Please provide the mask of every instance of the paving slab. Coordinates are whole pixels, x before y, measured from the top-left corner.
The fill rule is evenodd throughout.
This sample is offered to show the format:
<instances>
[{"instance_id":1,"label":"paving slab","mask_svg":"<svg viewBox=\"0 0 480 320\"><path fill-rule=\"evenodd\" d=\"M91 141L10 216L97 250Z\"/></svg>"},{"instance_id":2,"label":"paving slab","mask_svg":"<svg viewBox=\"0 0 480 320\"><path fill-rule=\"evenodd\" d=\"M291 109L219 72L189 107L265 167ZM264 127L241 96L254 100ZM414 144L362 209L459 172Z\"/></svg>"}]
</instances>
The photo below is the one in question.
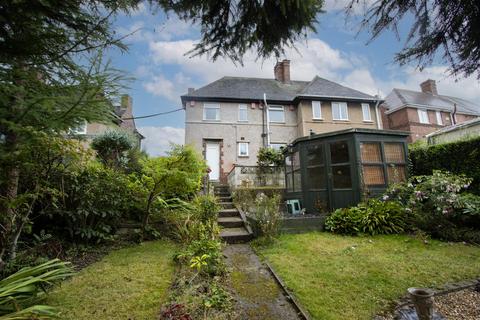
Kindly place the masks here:
<instances>
[{"instance_id":1,"label":"paving slab","mask_svg":"<svg viewBox=\"0 0 480 320\"><path fill-rule=\"evenodd\" d=\"M268 319L297 320L301 319L295 309L287 299L279 286L265 265L264 266L260 260L248 244L233 244L225 247L223 252L226 257L226 262L231 272L231 288L232 294L236 302L235 308L240 320L263 320Z\"/></svg>"}]
</instances>

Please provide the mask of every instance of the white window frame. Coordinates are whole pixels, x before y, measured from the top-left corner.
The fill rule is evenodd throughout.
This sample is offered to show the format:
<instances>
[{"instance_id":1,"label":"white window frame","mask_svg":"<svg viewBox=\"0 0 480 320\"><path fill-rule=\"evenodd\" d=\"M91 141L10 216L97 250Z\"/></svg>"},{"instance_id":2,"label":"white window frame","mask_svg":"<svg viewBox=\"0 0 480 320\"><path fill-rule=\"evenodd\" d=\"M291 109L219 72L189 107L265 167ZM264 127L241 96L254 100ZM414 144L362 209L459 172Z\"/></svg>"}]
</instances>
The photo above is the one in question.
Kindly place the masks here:
<instances>
[{"instance_id":1,"label":"white window frame","mask_svg":"<svg viewBox=\"0 0 480 320\"><path fill-rule=\"evenodd\" d=\"M347 102L332 102L332 118L333 120L348 121L349 119L348 109L348 105ZM338 107L340 118L335 118L335 113L334 111L335 107ZM344 110L342 110L342 107L344 107Z\"/></svg>"},{"instance_id":2,"label":"white window frame","mask_svg":"<svg viewBox=\"0 0 480 320\"><path fill-rule=\"evenodd\" d=\"M366 103L362 103L361 105L362 109L362 113L363 121L368 122L373 122L371 114L370 104Z\"/></svg>"},{"instance_id":3,"label":"white window frame","mask_svg":"<svg viewBox=\"0 0 480 320\"><path fill-rule=\"evenodd\" d=\"M249 143L247 142L238 142L238 156L241 157L248 157L249 155ZM246 146L246 153L244 154L241 153L241 146L244 145Z\"/></svg>"},{"instance_id":4,"label":"white window frame","mask_svg":"<svg viewBox=\"0 0 480 320\"><path fill-rule=\"evenodd\" d=\"M277 142L272 142L274 143L270 143L270 147L276 150L281 150L282 147L286 147L287 145L287 143ZM277 146L279 147L273 147L273 145Z\"/></svg>"},{"instance_id":5,"label":"white window frame","mask_svg":"<svg viewBox=\"0 0 480 320\"><path fill-rule=\"evenodd\" d=\"M248 122L248 106L245 104L239 104L238 107L238 121L241 122ZM241 114L244 109L245 113L245 119L241 119Z\"/></svg>"},{"instance_id":6,"label":"white window frame","mask_svg":"<svg viewBox=\"0 0 480 320\"><path fill-rule=\"evenodd\" d=\"M312 119L317 120L322 120L322 106L320 101L312 101ZM316 113L316 108L318 108L317 111Z\"/></svg>"},{"instance_id":7,"label":"white window frame","mask_svg":"<svg viewBox=\"0 0 480 320\"><path fill-rule=\"evenodd\" d=\"M440 111L436 111L436 120L438 125L443 125L443 121L442 116Z\"/></svg>"},{"instance_id":8,"label":"white window frame","mask_svg":"<svg viewBox=\"0 0 480 320\"><path fill-rule=\"evenodd\" d=\"M270 106L268 106L269 118L269 122L272 123L285 123L285 110L284 106L274 105ZM282 111L283 119L282 121L276 121L272 120L272 119L270 115L270 111Z\"/></svg>"},{"instance_id":9,"label":"white window frame","mask_svg":"<svg viewBox=\"0 0 480 320\"><path fill-rule=\"evenodd\" d=\"M419 122L423 124L430 124L429 120L428 113L427 109L417 109L418 116L419 118Z\"/></svg>"},{"instance_id":10,"label":"white window frame","mask_svg":"<svg viewBox=\"0 0 480 320\"><path fill-rule=\"evenodd\" d=\"M206 121L219 121L220 119L220 105L218 104L208 103L204 103L203 108L203 120ZM216 118L214 119L207 119L206 116L206 110L209 109L216 109Z\"/></svg>"},{"instance_id":11,"label":"white window frame","mask_svg":"<svg viewBox=\"0 0 480 320\"><path fill-rule=\"evenodd\" d=\"M79 135L86 135L87 133L87 125L88 125L87 121L83 121L83 123L77 127L75 128L70 129L70 133L72 134Z\"/></svg>"}]
</instances>

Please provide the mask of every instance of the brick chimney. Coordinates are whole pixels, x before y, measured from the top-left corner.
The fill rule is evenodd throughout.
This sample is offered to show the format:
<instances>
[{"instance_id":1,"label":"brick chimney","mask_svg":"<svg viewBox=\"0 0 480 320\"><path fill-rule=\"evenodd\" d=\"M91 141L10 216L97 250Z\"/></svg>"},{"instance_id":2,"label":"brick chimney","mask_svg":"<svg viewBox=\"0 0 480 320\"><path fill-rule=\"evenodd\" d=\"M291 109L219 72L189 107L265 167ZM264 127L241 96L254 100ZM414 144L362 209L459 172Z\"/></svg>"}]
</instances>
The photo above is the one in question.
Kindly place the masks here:
<instances>
[{"instance_id":1,"label":"brick chimney","mask_svg":"<svg viewBox=\"0 0 480 320\"><path fill-rule=\"evenodd\" d=\"M130 114L132 111L132 98L127 94L125 94L121 96L121 108L124 109L126 109Z\"/></svg>"},{"instance_id":2,"label":"brick chimney","mask_svg":"<svg viewBox=\"0 0 480 320\"><path fill-rule=\"evenodd\" d=\"M280 62L279 60L274 67L274 71L275 79L283 83L287 83L290 82L290 60L284 59L284 60Z\"/></svg>"},{"instance_id":3,"label":"brick chimney","mask_svg":"<svg viewBox=\"0 0 480 320\"><path fill-rule=\"evenodd\" d=\"M420 84L421 89L423 93L429 93L434 95L438 95L437 89L436 86L436 81L431 79L428 79Z\"/></svg>"},{"instance_id":4,"label":"brick chimney","mask_svg":"<svg viewBox=\"0 0 480 320\"><path fill-rule=\"evenodd\" d=\"M189 89L188 87L188 95L194 94L192 93L196 90L195 89L190 87Z\"/></svg>"}]
</instances>

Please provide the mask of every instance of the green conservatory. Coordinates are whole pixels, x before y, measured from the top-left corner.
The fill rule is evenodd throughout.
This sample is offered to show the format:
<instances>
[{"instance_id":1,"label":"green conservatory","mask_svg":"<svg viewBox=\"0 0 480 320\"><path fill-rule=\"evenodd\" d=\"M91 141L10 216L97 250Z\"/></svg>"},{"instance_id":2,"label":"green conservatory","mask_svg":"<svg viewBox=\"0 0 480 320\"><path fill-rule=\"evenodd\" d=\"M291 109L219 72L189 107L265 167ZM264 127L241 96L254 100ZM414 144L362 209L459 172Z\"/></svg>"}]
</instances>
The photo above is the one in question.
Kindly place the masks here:
<instances>
[{"instance_id":1,"label":"green conservatory","mask_svg":"<svg viewBox=\"0 0 480 320\"><path fill-rule=\"evenodd\" d=\"M284 150L285 158L286 200L296 207L300 206L307 214L316 214L331 211L335 209L354 205L361 201L364 196L375 196L384 192L389 184L406 180L407 176L407 132L385 130L363 129L349 129L321 134L315 134L297 139ZM293 214L298 214L298 210L294 210Z\"/></svg>"}]
</instances>

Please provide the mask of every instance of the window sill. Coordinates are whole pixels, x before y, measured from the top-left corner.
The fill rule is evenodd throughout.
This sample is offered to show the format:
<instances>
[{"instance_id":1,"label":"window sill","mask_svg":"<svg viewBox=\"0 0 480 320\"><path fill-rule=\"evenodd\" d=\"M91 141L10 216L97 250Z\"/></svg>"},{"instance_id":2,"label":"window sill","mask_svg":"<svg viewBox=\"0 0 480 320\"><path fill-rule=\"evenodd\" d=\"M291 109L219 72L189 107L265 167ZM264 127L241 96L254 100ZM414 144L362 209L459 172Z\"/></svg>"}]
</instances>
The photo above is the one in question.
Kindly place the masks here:
<instances>
[{"instance_id":1,"label":"window sill","mask_svg":"<svg viewBox=\"0 0 480 320\"><path fill-rule=\"evenodd\" d=\"M370 120L363 120L364 123L373 124L374 124L374 121Z\"/></svg>"},{"instance_id":2,"label":"window sill","mask_svg":"<svg viewBox=\"0 0 480 320\"><path fill-rule=\"evenodd\" d=\"M283 121L284 122L276 121L271 121L268 123L275 124L284 124L287 122Z\"/></svg>"},{"instance_id":3,"label":"window sill","mask_svg":"<svg viewBox=\"0 0 480 320\"><path fill-rule=\"evenodd\" d=\"M212 119L204 119L201 121L208 122L221 122L221 120L220 119L216 120Z\"/></svg>"},{"instance_id":4,"label":"window sill","mask_svg":"<svg viewBox=\"0 0 480 320\"><path fill-rule=\"evenodd\" d=\"M238 122L243 123L247 123L250 121L246 120L237 120Z\"/></svg>"},{"instance_id":5,"label":"window sill","mask_svg":"<svg viewBox=\"0 0 480 320\"><path fill-rule=\"evenodd\" d=\"M333 121L340 122L350 122L350 120L348 119L332 119Z\"/></svg>"},{"instance_id":6,"label":"window sill","mask_svg":"<svg viewBox=\"0 0 480 320\"><path fill-rule=\"evenodd\" d=\"M249 156L247 155L238 155L239 158L249 158Z\"/></svg>"},{"instance_id":7,"label":"window sill","mask_svg":"<svg viewBox=\"0 0 480 320\"><path fill-rule=\"evenodd\" d=\"M324 119L322 118L312 118L313 121L316 122L314 121L319 122L324 121Z\"/></svg>"}]
</instances>

